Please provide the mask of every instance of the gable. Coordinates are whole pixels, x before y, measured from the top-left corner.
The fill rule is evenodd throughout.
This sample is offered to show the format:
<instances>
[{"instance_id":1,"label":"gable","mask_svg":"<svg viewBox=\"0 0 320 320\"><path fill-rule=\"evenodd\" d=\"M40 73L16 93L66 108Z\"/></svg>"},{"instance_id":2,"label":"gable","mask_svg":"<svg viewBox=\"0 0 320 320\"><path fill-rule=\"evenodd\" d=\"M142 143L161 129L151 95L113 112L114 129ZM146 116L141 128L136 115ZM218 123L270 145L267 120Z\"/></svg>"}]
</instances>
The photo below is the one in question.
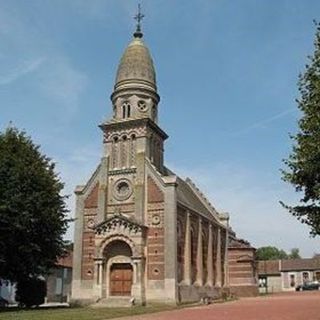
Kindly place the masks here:
<instances>
[{"instance_id":1,"label":"gable","mask_svg":"<svg viewBox=\"0 0 320 320\"><path fill-rule=\"evenodd\" d=\"M148 202L151 203L155 203L164 202L164 195L163 193L154 181L149 175L147 180L148 188Z\"/></svg>"}]
</instances>

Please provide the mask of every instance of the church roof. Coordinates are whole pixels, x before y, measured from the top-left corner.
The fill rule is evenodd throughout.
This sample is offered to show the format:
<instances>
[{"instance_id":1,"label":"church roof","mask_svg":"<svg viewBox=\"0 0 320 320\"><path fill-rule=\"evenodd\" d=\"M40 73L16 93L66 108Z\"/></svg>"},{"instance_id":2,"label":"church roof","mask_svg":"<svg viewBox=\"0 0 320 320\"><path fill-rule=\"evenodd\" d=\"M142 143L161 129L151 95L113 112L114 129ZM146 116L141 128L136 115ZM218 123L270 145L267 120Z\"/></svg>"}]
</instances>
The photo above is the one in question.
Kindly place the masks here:
<instances>
[{"instance_id":1,"label":"church roof","mask_svg":"<svg viewBox=\"0 0 320 320\"><path fill-rule=\"evenodd\" d=\"M207 205L204 203L204 199L201 199L199 195L195 191L192 185L190 185L189 179L185 181L179 177L177 177L177 200L183 205L190 209L202 214L208 218L210 218L214 217L214 209L209 209ZM216 211L215 214L217 214Z\"/></svg>"},{"instance_id":2,"label":"church roof","mask_svg":"<svg viewBox=\"0 0 320 320\"><path fill-rule=\"evenodd\" d=\"M221 223L222 223L220 214L219 214L209 201L203 194L195 185L189 177L185 180L177 175L167 167L164 167L163 175L168 176L173 175L177 177L177 202L189 209L194 211L210 219L214 218L216 220Z\"/></svg>"},{"instance_id":3,"label":"church roof","mask_svg":"<svg viewBox=\"0 0 320 320\"><path fill-rule=\"evenodd\" d=\"M144 87L148 89L156 92L156 77L155 70L152 58L149 50L142 39L142 34L136 35L136 32L133 39L129 44L121 58L118 68L115 83L115 90L138 87Z\"/></svg>"}]
</instances>

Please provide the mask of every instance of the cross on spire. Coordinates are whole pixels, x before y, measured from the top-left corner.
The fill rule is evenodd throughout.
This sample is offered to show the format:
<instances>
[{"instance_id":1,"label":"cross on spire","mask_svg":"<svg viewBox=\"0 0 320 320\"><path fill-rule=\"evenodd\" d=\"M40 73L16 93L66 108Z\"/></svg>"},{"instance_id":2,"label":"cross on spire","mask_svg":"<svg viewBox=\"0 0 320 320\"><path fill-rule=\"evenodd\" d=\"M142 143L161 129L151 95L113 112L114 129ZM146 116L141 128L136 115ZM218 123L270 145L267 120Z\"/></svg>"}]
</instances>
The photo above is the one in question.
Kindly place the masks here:
<instances>
[{"instance_id":1,"label":"cross on spire","mask_svg":"<svg viewBox=\"0 0 320 320\"><path fill-rule=\"evenodd\" d=\"M143 35L141 31L141 23L142 19L146 16L143 14L142 14L141 10L141 6L142 5L138 4L138 12L134 17L135 20L137 21L136 30L134 34L134 38L135 37L141 38Z\"/></svg>"}]
</instances>

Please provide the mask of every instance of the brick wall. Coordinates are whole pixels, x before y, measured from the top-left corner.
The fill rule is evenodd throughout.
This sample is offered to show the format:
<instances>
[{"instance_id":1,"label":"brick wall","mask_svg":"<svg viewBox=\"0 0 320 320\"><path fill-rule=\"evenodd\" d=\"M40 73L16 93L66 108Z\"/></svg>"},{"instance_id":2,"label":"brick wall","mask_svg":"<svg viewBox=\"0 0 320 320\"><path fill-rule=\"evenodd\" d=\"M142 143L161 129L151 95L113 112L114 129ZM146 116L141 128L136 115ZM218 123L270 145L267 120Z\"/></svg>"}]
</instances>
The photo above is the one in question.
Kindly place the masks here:
<instances>
[{"instance_id":1,"label":"brick wall","mask_svg":"<svg viewBox=\"0 0 320 320\"><path fill-rule=\"evenodd\" d=\"M164 202L164 195L163 193L156 184L150 176L148 178L147 184L148 182L148 203L155 203Z\"/></svg>"},{"instance_id":2,"label":"brick wall","mask_svg":"<svg viewBox=\"0 0 320 320\"><path fill-rule=\"evenodd\" d=\"M255 249L251 247L245 248L232 248L228 247L228 262L229 282L230 288L232 293L238 296L253 296L258 294L258 288L256 275L255 260Z\"/></svg>"}]
</instances>

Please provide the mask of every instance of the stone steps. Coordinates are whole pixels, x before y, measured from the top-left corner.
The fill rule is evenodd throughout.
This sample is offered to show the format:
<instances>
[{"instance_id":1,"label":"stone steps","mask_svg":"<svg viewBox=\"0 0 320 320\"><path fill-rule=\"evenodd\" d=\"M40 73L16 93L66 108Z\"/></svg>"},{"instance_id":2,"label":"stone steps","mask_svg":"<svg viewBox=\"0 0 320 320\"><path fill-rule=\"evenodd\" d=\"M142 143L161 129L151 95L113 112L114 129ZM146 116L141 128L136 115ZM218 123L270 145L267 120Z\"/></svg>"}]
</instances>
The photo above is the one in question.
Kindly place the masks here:
<instances>
[{"instance_id":1,"label":"stone steps","mask_svg":"<svg viewBox=\"0 0 320 320\"><path fill-rule=\"evenodd\" d=\"M132 297L126 296L125 297L121 296L115 296L111 297L105 298L99 300L98 302L91 306L94 307L98 307L96 308L103 307L111 307L109 308L116 307L131 307L132 305Z\"/></svg>"}]
</instances>

